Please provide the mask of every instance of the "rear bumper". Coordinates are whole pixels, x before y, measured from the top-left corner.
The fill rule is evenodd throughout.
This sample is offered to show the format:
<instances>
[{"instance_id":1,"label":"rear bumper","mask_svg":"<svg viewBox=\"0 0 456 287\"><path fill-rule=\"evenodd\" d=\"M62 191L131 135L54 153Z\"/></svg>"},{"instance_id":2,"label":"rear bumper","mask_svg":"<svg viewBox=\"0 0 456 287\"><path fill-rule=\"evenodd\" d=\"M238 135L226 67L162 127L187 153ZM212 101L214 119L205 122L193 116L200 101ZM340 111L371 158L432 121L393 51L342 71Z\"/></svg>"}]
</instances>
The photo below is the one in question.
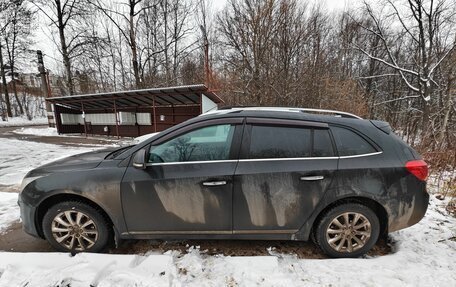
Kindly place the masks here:
<instances>
[{"instance_id":1,"label":"rear bumper","mask_svg":"<svg viewBox=\"0 0 456 287\"><path fill-rule=\"evenodd\" d=\"M19 204L20 210L20 215L22 222L22 227L25 232L35 237L41 238L37 229L35 222L35 216L36 208L27 204L21 199L21 195L19 195L18 206Z\"/></svg>"},{"instance_id":2,"label":"rear bumper","mask_svg":"<svg viewBox=\"0 0 456 287\"><path fill-rule=\"evenodd\" d=\"M417 223L424 217L428 207L430 197L426 190L425 186L418 191L417 191L415 195L410 202L402 202L398 204L397 208L393 214L397 215L392 217L390 212L388 231L391 232L406 228L411 226Z\"/></svg>"},{"instance_id":3,"label":"rear bumper","mask_svg":"<svg viewBox=\"0 0 456 287\"><path fill-rule=\"evenodd\" d=\"M428 207L429 203L429 199L430 197L426 190L421 194L416 196L415 199L415 203L412 215L409 220L408 225L409 226L411 226L417 223L424 217Z\"/></svg>"}]
</instances>

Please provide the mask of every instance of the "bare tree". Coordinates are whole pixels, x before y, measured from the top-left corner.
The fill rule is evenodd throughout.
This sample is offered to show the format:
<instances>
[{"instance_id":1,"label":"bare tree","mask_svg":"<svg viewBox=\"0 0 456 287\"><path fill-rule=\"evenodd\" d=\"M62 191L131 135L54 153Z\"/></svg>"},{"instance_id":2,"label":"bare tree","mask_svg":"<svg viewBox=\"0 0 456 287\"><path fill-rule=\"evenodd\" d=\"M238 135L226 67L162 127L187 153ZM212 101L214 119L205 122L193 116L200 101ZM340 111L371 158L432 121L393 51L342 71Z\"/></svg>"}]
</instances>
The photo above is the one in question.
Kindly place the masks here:
<instances>
[{"instance_id":1,"label":"bare tree","mask_svg":"<svg viewBox=\"0 0 456 287\"><path fill-rule=\"evenodd\" d=\"M126 7L127 12L108 6L100 0L96 0L91 3L107 17L118 30L120 34L128 44L130 48L131 52L131 60L135 82L136 87L141 87L140 69L138 55L137 32L137 24L139 16L144 10L146 8L141 6L141 2L144 0L126 0L126 3L123 3ZM127 23L127 27L123 26L121 21L118 21L117 17L118 17Z\"/></svg>"},{"instance_id":2,"label":"bare tree","mask_svg":"<svg viewBox=\"0 0 456 287\"><path fill-rule=\"evenodd\" d=\"M0 71L2 79L2 83L3 91L5 98L6 108L8 117L13 117L12 113L10 100L8 90L6 78L6 74L3 57L3 53L2 40L0 37ZM0 35L4 35L8 25L10 24L7 20L6 14L10 7L11 3L9 2L2 2L4 1L0 2L0 13L2 21L0 21ZM3 119L3 114L2 117Z\"/></svg>"},{"instance_id":3,"label":"bare tree","mask_svg":"<svg viewBox=\"0 0 456 287\"><path fill-rule=\"evenodd\" d=\"M31 2L50 20L52 26L56 28L58 32L58 39L56 42L63 59L63 63L65 70L67 86L70 95L75 93L75 87L73 79L72 64L72 60L84 53L87 45L93 42L93 39L87 36L85 27L81 27L82 19L88 14L89 10L88 0L40 0Z\"/></svg>"},{"instance_id":4,"label":"bare tree","mask_svg":"<svg viewBox=\"0 0 456 287\"><path fill-rule=\"evenodd\" d=\"M19 109L20 115L24 114L24 109L19 98L15 79L17 73L16 69L17 61L22 58L27 58L29 53L29 49L32 43L31 38L32 23L34 16L34 12L29 8L24 0L18 0L12 2L8 9L7 20L9 24L5 30L3 36L8 57L8 64L12 79L12 86L15 99Z\"/></svg>"},{"instance_id":5,"label":"bare tree","mask_svg":"<svg viewBox=\"0 0 456 287\"><path fill-rule=\"evenodd\" d=\"M429 131L431 121L430 114L430 103L440 85L435 77L437 69L445 59L455 48L455 31L454 27L455 15L454 6L447 1L439 0L409 0L401 2L388 0L384 3L387 8L385 14L376 14L370 3L364 2L365 10L373 23L372 28L361 23L360 26L380 39L381 44L386 52L386 59L374 55L360 45L356 45L358 49L368 57L392 69L401 79L406 86L412 93L406 96L399 97L394 100L405 100L413 98L420 98L423 107L422 126L422 136L426 135ZM405 41L409 46L410 57L400 59L394 52L394 45L396 41ZM400 30L396 31L391 28L391 22L400 24ZM441 50L436 49L438 42L444 40Z\"/></svg>"}]
</instances>

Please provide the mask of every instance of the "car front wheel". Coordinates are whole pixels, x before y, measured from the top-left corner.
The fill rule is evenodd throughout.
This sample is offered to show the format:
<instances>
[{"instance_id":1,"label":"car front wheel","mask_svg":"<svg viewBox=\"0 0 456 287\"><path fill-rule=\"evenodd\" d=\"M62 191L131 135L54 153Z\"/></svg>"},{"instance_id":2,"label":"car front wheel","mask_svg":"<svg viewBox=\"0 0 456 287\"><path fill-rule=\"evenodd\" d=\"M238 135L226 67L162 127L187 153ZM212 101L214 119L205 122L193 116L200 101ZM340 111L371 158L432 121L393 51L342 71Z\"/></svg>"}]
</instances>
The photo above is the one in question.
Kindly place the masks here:
<instances>
[{"instance_id":1,"label":"car front wheel","mask_svg":"<svg viewBox=\"0 0 456 287\"><path fill-rule=\"evenodd\" d=\"M358 257L369 251L375 244L379 236L380 226L378 218L374 212L364 205L353 203L348 203L334 207L324 214L317 226L315 237L317 243L324 253L331 257Z\"/></svg>"},{"instance_id":2,"label":"car front wheel","mask_svg":"<svg viewBox=\"0 0 456 287\"><path fill-rule=\"evenodd\" d=\"M51 245L59 251L68 252L99 252L104 250L108 243L110 236L110 228L106 220L100 212L91 206L81 202L76 201L60 202L53 206L48 210L43 219L43 231L46 238Z\"/></svg>"}]
</instances>

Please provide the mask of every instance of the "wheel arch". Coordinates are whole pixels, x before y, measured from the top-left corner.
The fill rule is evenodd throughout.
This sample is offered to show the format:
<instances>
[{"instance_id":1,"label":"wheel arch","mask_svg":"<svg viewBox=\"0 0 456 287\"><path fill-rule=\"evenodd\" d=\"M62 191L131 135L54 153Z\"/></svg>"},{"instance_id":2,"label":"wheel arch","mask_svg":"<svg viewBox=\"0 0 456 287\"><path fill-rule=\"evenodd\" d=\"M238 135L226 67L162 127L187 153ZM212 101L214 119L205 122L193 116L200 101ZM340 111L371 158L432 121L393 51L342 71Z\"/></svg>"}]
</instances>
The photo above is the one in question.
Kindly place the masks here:
<instances>
[{"instance_id":1,"label":"wheel arch","mask_svg":"<svg viewBox=\"0 0 456 287\"><path fill-rule=\"evenodd\" d=\"M49 196L45 199L38 205L37 210L35 214L35 225L39 236L44 239L44 235L43 230L42 223L44 216L49 209L56 204L61 202L72 201L76 201L84 203L90 206L99 211L108 223L112 230L112 232L116 232L116 229L111 218L104 208L103 208L92 200L88 198L78 194L68 193L60 193Z\"/></svg>"},{"instance_id":2,"label":"wheel arch","mask_svg":"<svg viewBox=\"0 0 456 287\"><path fill-rule=\"evenodd\" d=\"M313 239L316 226L324 215L327 212L331 209L337 206L348 203L355 203L363 205L371 209L377 216L379 220L380 226L380 233L379 238L380 238L388 233L388 214L384 206L375 200L367 197L353 196L339 199L329 204L320 211L317 216L316 215L311 223L309 231L308 236L312 236Z\"/></svg>"}]
</instances>

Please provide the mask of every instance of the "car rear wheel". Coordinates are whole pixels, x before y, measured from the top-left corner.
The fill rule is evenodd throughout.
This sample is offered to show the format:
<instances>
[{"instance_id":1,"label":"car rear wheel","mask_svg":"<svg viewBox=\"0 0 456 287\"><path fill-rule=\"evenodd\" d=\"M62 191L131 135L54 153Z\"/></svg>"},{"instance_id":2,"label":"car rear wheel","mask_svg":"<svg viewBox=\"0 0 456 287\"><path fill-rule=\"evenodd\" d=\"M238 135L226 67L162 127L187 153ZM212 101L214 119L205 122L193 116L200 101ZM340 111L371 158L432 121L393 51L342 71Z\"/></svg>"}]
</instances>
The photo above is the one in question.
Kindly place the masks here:
<instances>
[{"instance_id":1,"label":"car rear wheel","mask_svg":"<svg viewBox=\"0 0 456 287\"><path fill-rule=\"evenodd\" d=\"M315 237L317 243L324 253L331 257L358 257L369 251L376 244L380 231L379 219L373 211L364 205L353 203L347 203L333 208L323 215L316 228Z\"/></svg>"},{"instance_id":2,"label":"car rear wheel","mask_svg":"<svg viewBox=\"0 0 456 287\"><path fill-rule=\"evenodd\" d=\"M110 228L106 220L100 212L91 206L81 202L76 201L60 202L53 206L48 210L43 219L43 231L46 238L54 248L60 251L67 252L99 252L105 249L108 243L110 236Z\"/></svg>"}]
</instances>

